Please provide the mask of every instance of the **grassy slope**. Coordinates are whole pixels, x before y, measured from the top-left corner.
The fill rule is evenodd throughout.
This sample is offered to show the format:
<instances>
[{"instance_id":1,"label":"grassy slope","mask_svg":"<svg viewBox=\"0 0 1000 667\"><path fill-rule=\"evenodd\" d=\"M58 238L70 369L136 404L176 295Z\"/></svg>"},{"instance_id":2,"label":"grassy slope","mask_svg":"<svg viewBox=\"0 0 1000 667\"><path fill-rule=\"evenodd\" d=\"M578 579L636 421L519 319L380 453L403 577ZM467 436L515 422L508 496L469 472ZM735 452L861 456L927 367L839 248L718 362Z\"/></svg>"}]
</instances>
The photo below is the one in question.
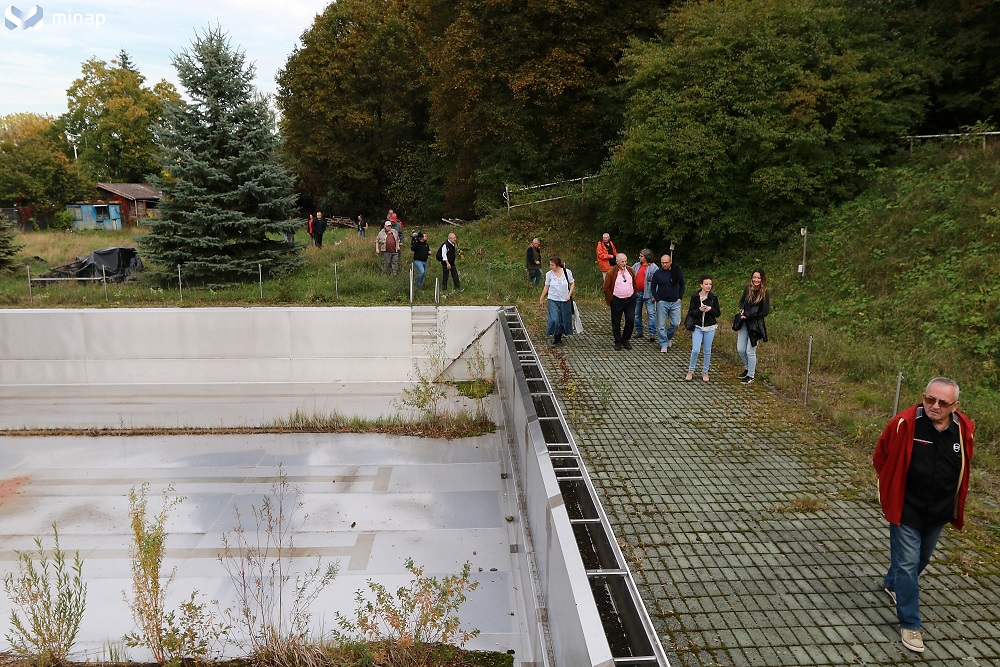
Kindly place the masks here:
<instances>
[{"instance_id":1,"label":"grassy slope","mask_svg":"<svg viewBox=\"0 0 1000 667\"><path fill-rule=\"evenodd\" d=\"M768 322L771 341L760 349L760 375L792 400L802 400L809 336L814 337L809 407L847 436L862 472L875 439L891 414L898 372L905 374L900 405L915 403L927 379L939 374L955 377L962 387L962 406L978 423L974 513L989 524L1000 525L995 500L1000 494L994 480L1000 467L996 444L1000 416L998 354L1000 347L1000 261L1000 166L996 149L929 147L876 174L871 189L810 225L807 279L800 279L795 270L801 259L801 239L796 236L785 247L744 256L714 268L685 264L683 247L676 254L692 285L705 268L714 275L725 317L730 314L752 268L765 267L773 295L773 312ZM544 258L556 253L566 260L578 279L577 299L599 305L600 277L593 258L598 234L585 207L563 201L507 213L498 213L463 228L426 227L434 247L450 230L458 233L463 292L447 294L444 304L504 303L518 306L530 324L543 322L544 314L537 302L538 291L526 286L523 252L532 235L541 237ZM307 268L293 276L265 281L263 302L257 284L220 292L185 288L183 306L238 305L401 305L408 302L406 277L382 277L371 237L360 241L350 230L336 229L327 235L324 249L305 248ZM94 249L127 241L121 233L22 234L25 258L40 256L54 266ZM37 289L33 307L106 306L100 286L60 285ZM110 287L110 306L180 306L177 290L139 285ZM30 307L23 272L0 277L0 307ZM433 280L441 271L432 260L427 288L417 295L416 303L433 302ZM716 353L733 358L732 346L720 345ZM44 263L34 260L33 275L45 269ZM621 248L633 260L638 248Z\"/></svg>"},{"instance_id":2,"label":"grassy slope","mask_svg":"<svg viewBox=\"0 0 1000 667\"><path fill-rule=\"evenodd\" d=\"M754 264L767 269L775 306L768 322L771 342L763 347L763 375L788 397L802 401L809 337L814 337L809 395L810 407L848 437L859 465L865 465L875 440L892 413L898 372L903 374L900 408L917 402L928 379L939 374L954 377L962 387L962 409L978 423L972 509L979 522L1000 535L998 428L1000 424L1000 371L997 366L1000 335L1000 207L1000 148L926 147L878 173L868 191L810 224L806 279L800 279L795 271L802 258L802 241L798 236L780 249L721 268L723 303L733 303Z\"/></svg>"}]
</instances>

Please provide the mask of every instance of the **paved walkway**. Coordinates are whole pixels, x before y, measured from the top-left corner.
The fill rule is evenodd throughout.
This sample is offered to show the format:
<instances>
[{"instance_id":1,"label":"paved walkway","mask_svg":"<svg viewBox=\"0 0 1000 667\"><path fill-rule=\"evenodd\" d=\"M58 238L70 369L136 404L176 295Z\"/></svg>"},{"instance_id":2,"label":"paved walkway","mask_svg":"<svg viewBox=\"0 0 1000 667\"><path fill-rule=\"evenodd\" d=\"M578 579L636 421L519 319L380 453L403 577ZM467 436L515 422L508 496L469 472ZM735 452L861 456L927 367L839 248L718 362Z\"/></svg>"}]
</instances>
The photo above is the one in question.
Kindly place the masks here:
<instances>
[{"instance_id":1,"label":"paved walkway","mask_svg":"<svg viewBox=\"0 0 1000 667\"><path fill-rule=\"evenodd\" d=\"M739 368L713 363L711 383L682 381L690 352L690 337L679 332L677 347L664 355L647 338L629 351L614 352L607 311L584 311L585 334L571 337L563 348L550 348L545 340L535 340L623 548L673 667L755 665L1000 665L1000 572L995 564L968 557L952 529L946 529L934 560L922 577L922 609L927 649L920 657L901 647L894 609L879 584L888 562L887 529L871 491L856 487L857 473L839 452L835 437L797 417L800 427L784 417L799 410L785 405L760 384L745 388L734 379ZM716 348L735 348L735 339L729 331L719 331Z\"/></svg>"}]
</instances>

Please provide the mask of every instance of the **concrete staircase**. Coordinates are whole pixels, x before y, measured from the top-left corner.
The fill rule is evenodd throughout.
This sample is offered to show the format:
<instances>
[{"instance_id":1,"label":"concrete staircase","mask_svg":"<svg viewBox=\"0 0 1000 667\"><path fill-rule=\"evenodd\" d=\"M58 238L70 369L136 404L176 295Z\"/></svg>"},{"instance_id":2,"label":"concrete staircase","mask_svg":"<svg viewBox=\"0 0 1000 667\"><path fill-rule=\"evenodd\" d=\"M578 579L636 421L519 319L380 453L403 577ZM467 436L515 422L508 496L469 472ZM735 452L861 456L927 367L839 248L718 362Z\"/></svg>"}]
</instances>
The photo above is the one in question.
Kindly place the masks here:
<instances>
[{"instance_id":1,"label":"concrete staircase","mask_svg":"<svg viewBox=\"0 0 1000 667\"><path fill-rule=\"evenodd\" d=\"M429 345L434 342L438 319L438 309L434 306L413 306L411 310L412 352L414 356L423 356L427 354Z\"/></svg>"}]
</instances>

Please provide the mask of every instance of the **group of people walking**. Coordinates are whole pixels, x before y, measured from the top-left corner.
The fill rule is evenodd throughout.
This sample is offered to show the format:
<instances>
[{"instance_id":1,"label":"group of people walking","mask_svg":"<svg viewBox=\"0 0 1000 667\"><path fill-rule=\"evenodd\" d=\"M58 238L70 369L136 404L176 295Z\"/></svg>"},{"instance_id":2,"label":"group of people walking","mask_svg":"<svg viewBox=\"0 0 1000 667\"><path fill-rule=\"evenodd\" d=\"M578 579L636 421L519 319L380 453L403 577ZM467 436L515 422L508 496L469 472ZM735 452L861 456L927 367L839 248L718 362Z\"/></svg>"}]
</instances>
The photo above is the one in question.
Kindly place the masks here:
<instances>
[{"instance_id":1,"label":"group of people walking","mask_svg":"<svg viewBox=\"0 0 1000 667\"><path fill-rule=\"evenodd\" d=\"M637 262L629 267L627 255L620 252L606 232L596 247L597 262L603 276L603 294L611 313L611 325L615 350L632 350L632 340L644 338L643 315L650 342L656 343L663 354L672 347L684 313L685 328L692 333L692 347L685 381L693 381L699 355L702 359L701 379L708 383L712 348L722 311L718 297L713 291L714 281L712 275L702 274L698 280L699 289L691 295L684 310L685 276L670 254L663 254L657 263L651 249L642 249ZM737 350L744 367L737 378L744 384L754 383L757 367L756 347L767 339L765 320L770 310L770 297L764 270L754 269L740 299L738 312L734 316L732 328L737 333ZM538 303L548 302L546 334L552 336L552 345L562 345L563 336L573 333L573 315L572 296L575 289L573 274L558 256L549 257L549 270L544 277L544 286ZM537 285L541 279L541 256L539 239L535 238L526 249L525 264L530 284Z\"/></svg>"},{"instance_id":2,"label":"group of people walking","mask_svg":"<svg viewBox=\"0 0 1000 667\"><path fill-rule=\"evenodd\" d=\"M668 352L672 346L684 312L685 328L692 333L692 347L685 381L693 380L699 354L702 358L701 376L703 381L708 382L712 347L722 312L718 296L713 292L714 282L712 275L702 274L698 280L699 289L691 295L684 311L685 279L681 269L669 254L662 255L657 265L651 249L642 249L638 262L629 267L625 253L619 253L606 233L597 247L598 262L604 276L603 293L611 312L611 324L615 350L632 350L631 340L643 338L643 318L644 314L649 340L657 344L662 353ZM759 343L767 340L765 320L771 308L765 272L755 268L741 297L732 328L737 334L737 349L744 366L738 378L744 385L754 382L757 364L756 349ZM610 264L613 251L615 264Z\"/></svg>"}]
</instances>

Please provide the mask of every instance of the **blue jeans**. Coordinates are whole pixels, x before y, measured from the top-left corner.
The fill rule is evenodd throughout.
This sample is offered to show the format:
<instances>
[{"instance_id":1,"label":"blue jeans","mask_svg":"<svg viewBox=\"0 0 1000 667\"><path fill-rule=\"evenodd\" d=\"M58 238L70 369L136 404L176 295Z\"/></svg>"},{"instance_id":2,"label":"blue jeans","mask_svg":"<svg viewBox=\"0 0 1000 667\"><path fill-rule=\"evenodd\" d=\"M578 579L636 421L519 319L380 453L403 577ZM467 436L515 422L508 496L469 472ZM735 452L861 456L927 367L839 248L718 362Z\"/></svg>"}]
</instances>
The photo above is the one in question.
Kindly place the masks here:
<instances>
[{"instance_id":1,"label":"blue jeans","mask_svg":"<svg viewBox=\"0 0 1000 667\"><path fill-rule=\"evenodd\" d=\"M710 365L712 346L717 329L712 329L704 332L700 327L696 326L692 334L692 350L689 363L689 370L694 372L699 352L704 346L702 372L707 373Z\"/></svg>"},{"instance_id":2,"label":"blue jeans","mask_svg":"<svg viewBox=\"0 0 1000 667\"><path fill-rule=\"evenodd\" d=\"M634 331L637 336L641 337L643 332L642 321L642 314L645 307L648 329L648 333L650 337L656 335L656 321L655 306L652 297L644 298L641 294L637 296L635 314Z\"/></svg>"},{"instance_id":3,"label":"blue jeans","mask_svg":"<svg viewBox=\"0 0 1000 667\"><path fill-rule=\"evenodd\" d=\"M414 274L414 283L416 287L422 287L427 267L427 261L413 260Z\"/></svg>"},{"instance_id":4,"label":"blue jeans","mask_svg":"<svg viewBox=\"0 0 1000 667\"><path fill-rule=\"evenodd\" d=\"M667 345L672 339L680 323L681 309L681 301L668 302L660 300L656 302L656 313L657 335L661 348ZM669 320L669 327L666 325Z\"/></svg>"},{"instance_id":5,"label":"blue jeans","mask_svg":"<svg viewBox=\"0 0 1000 667\"><path fill-rule=\"evenodd\" d=\"M748 377L754 378L757 363L756 346L750 346L748 330L745 322L739 330L737 336L737 351L743 363L747 370Z\"/></svg>"},{"instance_id":6,"label":"blue jeans","mask_svg":"<svg viewBox=\"0 0 1000 667\"><path fill-rule=\"evenodd\" d=\"M891 564L884 578L884 587L896 593L897 616L902 629L921 630L922 626L919 611L919 597L918 578L929 562L944 526L921 530L902 525L890 525L890 552Z\"/></svg>"}]
</instances>

